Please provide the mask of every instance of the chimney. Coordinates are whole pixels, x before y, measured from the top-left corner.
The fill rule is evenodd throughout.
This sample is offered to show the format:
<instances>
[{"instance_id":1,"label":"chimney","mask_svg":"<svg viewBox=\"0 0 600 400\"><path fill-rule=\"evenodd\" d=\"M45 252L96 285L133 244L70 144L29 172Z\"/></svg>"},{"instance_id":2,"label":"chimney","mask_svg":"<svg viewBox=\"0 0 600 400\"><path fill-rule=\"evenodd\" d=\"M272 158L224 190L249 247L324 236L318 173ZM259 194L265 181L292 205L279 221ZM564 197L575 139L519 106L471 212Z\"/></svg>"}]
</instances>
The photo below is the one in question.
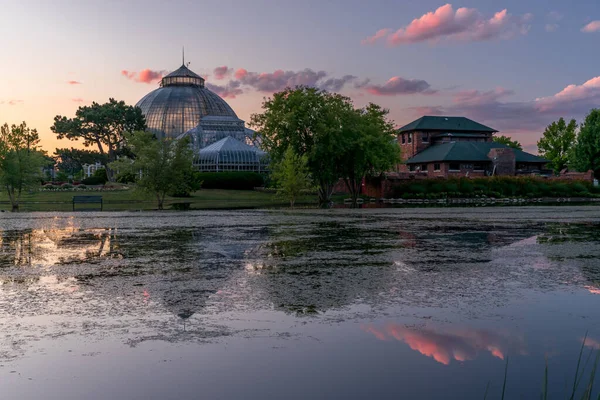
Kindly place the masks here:
<instances>
[{"instance_id":1,"label":"chimney","mask_svg":"<svg viewBox=\"0 0 600 400\"><path fill-rule=\"evenodd\" d=\"M514 176L516 173L516 160L514 150L511 148L491 148L488 154L488 158L492 161L493 169L495 175L503 175Z\"/></svg>"}]
</instances>

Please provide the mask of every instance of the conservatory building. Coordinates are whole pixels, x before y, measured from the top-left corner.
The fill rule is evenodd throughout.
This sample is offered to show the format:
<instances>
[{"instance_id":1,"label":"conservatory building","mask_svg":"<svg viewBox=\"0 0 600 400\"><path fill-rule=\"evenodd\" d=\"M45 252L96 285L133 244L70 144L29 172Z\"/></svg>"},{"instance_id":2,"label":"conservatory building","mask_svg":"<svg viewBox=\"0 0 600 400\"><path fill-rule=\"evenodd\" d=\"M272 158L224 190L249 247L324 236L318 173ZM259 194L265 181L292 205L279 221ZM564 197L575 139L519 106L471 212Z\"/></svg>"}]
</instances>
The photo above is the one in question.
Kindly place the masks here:
<instances>
[{"instance_id":1,"label":"conservatory building","mask_svg":"<svg viewBox=\"0 0 600 400\"><path fill-rule=\"evenodd\" d=\"M266 154L259 147L259 142L255 138L255 132L245 127L245 122L241 120L223 98L205 87L205 79L190 70L185 64L161 79L160 87L143 97L136 105L140 107L146 119L148 130L160 138L179 139L188 138L194 151L194 166L201 171L214 171L239 170L261 172L266 170L268 164Z\"/></svg>"}]
</instances>

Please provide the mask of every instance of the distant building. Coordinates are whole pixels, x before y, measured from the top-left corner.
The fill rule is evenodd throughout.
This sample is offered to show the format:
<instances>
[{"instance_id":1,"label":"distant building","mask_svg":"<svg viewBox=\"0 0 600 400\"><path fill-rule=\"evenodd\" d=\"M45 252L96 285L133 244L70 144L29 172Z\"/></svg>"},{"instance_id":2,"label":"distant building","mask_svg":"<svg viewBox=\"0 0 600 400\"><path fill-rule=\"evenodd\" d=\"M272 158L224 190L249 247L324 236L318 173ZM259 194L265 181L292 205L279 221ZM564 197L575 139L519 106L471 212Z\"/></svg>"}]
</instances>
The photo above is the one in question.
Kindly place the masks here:
<instances>
[{"instance_id":1,"label":"distant building","mask_svg":"<svg viewBox=\"0 0 600 400\"><path fill-rule=\"evenodd\" d=\"M83 164L82 167L83 174L84 178L88 178L94 175L95 172L99 169L105 169L105 166L100 163L101 162L97 162L93 164Z\"/></svg>"},{"instance_id":2,"label":"distant building","mask_svg":"<svg viewBox=\"0 0 600 400\"><path fill-rule=\"evenodd\" d=\"M402 151L402 156L405 163L399 166L399 172L414 174L429 177L444 177L511 175L539 173L543 171L548 161L538 156L492 141L496 130L464 117L452 117L424 116L398 129L398 142Z\"/></svg>"}]
</instances>

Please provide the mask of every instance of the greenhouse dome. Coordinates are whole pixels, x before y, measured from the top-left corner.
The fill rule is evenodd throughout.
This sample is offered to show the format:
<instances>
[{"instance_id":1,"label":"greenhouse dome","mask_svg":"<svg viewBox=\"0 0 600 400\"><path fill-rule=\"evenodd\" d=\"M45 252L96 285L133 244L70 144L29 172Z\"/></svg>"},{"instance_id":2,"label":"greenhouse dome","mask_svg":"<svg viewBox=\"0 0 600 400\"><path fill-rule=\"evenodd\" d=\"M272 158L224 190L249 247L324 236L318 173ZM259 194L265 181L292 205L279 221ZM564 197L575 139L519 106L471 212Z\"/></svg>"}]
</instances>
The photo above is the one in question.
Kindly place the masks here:
<instances>
[{"instance_id":1,"label":"greenhouse dome","mask_svg":"<svg viewBox=\"0 0 600 400\"><path fill-rule=\"evenodd\" d=\"M205 87L205 80L182 64L180 68L162 78L159 88L151 92L141 99L136 105L140 107L146 119L148 130L158 137L174 138L198 126L204 117L209 116L227 117L240 122L243 126L244 122L239 119L231 107L218 95Z\"/></svg>"},{"instance_id":2,"label":"greenhouse dome","mask_svg":"<svg viewBox=\"0 0 600 400\"><path fill-rule=\"evenodd\" d=\"M231 136L227 136L216 142L200 150L194 159L194 165L199 171L212 172L235 171L242 171L265 172L268 166L268 158L266 153L255 146L249 145Z\"/></svg>"}]
</instances>

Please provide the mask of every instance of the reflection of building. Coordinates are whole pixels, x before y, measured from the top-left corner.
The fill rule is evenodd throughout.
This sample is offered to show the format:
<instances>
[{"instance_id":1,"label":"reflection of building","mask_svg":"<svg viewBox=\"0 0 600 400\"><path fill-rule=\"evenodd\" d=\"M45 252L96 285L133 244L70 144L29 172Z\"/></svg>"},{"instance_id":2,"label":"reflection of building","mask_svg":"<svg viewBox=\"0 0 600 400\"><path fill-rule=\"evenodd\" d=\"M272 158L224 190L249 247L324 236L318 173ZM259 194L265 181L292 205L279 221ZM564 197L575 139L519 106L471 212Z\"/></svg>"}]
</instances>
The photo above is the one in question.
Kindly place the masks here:
<instances>
[{"instance_id":1,"label":"reflection of building","mask_svg":"<svg viewBox=\"0 0 600 400\"><path fill-rule=\"evenodd\" d=\"M406 165L400 166L400 172L408 172L428 177L476 176L503 175L514 175L518 173L541 172L548 160L492 141L493 135L498 131L464 117L444 117L424 116L398 129L398 139Z\"/></svg>"},{"instance_id":2,"label":"reflection of building","mask_svg":"<svg viewBox=\"0 0 600 400\"><path fill-rule=\"evenodd\" d=\"M137 103L145 117L149 131L160 137L175 139L189 138L192 147L196 155L194 164L198 169L206 171L241 170L259 171L264 170L264 153L259 150L251 152L254 141L254 132L245 127L245 122L241 120L223 98L206 88L204 79L183 65L180 68L162 78L159 88L148 94ZM228 156L229 161L224 163L219 157L211 158L200 154L201 149L227 138L232 138L225 144L229 149L223 150ZM237 143L233 147L230 143Z\"/></svg>"}]
</instances>

